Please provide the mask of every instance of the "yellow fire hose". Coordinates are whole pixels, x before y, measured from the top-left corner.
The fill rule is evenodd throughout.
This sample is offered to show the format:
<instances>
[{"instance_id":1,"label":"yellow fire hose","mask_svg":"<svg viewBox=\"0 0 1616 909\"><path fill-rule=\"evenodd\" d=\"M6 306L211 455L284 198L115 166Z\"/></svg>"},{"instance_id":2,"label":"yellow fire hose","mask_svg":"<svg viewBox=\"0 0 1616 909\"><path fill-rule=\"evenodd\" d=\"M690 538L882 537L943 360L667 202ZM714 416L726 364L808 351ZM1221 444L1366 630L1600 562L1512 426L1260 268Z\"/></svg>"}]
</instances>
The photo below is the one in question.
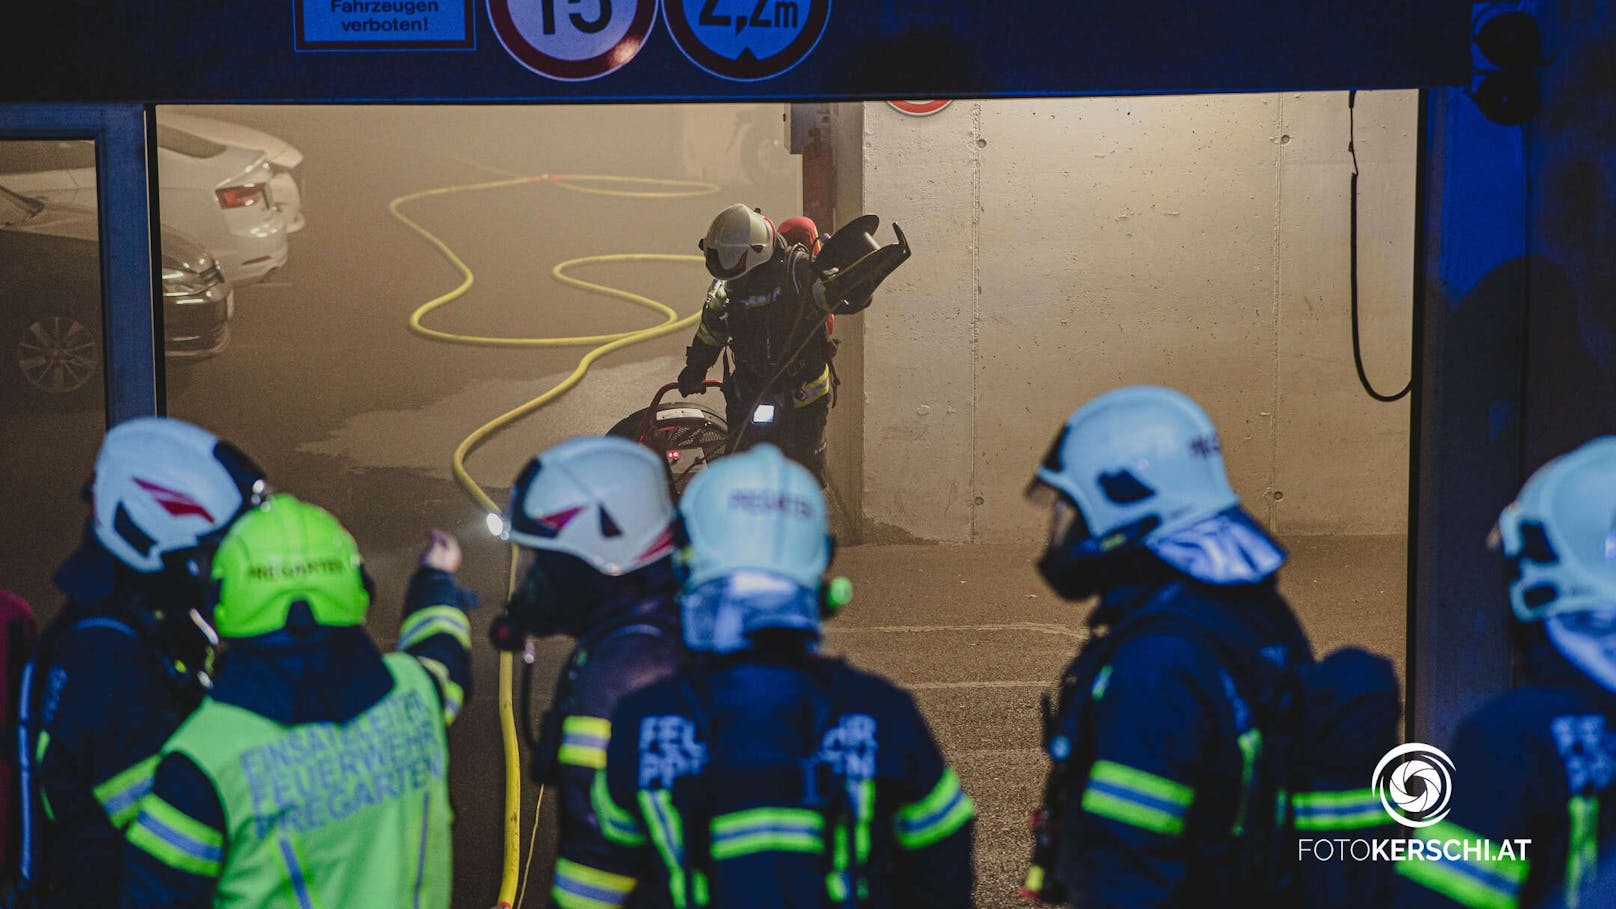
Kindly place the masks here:
<instances>
[{"instance_id":1,"label":"yellow fire hose","mask_svg":"<svg viewBox=\"0 0 1616 909\"><path fill-rule=\"evenodd\" d=\"M480 346L537 348L591 346L569 376L540 395L479 426L459 443L452 456L452 471L457 482L475 502L492 514L500 513L500 507L470 475L464 463L471 453L499 432L559 398L578 383L597 359L617 350L688 328L701 316L699 312L682 318L670 307L649 297L571 276L565 272L575 266L616 262L701 262L701 256L657 253L623 253L570 259L554 266L550 274L556 281L592 293L630 302L662 315L663 322L648 328L594 336L534 338L467 335L428 328L422 321L426 315L467 293L475 281L474 273L446 242L400 211L404 205L423 198L508 187L526 183L545 184L580 193L646 199L688 198L718 192L718 185L696 181L605 175L550 175L546 174L435 188L399 196L389 203L390 215L436 248L462 276L459 286L420 305L409 317L410 331L440 342ZM520 905L527 877L519 862L521 827L521 763L513 706L514 655L503 651L499 658L499 713L506 773L503 866L497 908L505 909ZM506 595L515 587L515 562L513 549ZM537 837L538 811L535 807L533 839ZM543 790L541 786L538 805L542 806ZM640 189L615 188L634 185Z\"/></svg>"}]
</instances>

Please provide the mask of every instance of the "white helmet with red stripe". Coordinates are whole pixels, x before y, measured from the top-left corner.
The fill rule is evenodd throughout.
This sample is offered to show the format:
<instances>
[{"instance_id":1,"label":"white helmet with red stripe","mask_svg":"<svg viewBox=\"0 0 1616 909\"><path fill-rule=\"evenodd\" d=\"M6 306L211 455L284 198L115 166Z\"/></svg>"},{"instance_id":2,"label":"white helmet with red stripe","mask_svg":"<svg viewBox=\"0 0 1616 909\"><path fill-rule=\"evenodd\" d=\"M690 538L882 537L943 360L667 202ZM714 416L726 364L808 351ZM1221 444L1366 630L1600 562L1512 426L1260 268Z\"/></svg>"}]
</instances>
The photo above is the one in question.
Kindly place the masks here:
<instances>
[{"instance_id":1,"label":"white helmet with red stripe","mask_svg":"<svg viewBox=\"0 0 1616 909\"><path fill-rule=\"evenodd\" d=\"M165 556L217 544L235 519L260 502L266 490L263 472L241 452L207 431L181 420L164 417L140 417L116 425L107 432L96 461L90 490L95 537L113 556L136 571L150 574L164 568Z\"/></svg>"},{"instance_id":2,"label":"white helmet with red stripe","mask_svg":"<svg viewBox=\"0 0 1616 909\"><path fill-rule=\"evenodd\" d=\"M673 526L674 511L669 490L667 468L654 453L640 444L618 437L581 437L562 442L530 461L513 484L508 514L504 516L504 538L523 547L567 554L583 560L601 574L615 577L628 574L670 555L674 551Z\"/></svg>"}]
</instances>

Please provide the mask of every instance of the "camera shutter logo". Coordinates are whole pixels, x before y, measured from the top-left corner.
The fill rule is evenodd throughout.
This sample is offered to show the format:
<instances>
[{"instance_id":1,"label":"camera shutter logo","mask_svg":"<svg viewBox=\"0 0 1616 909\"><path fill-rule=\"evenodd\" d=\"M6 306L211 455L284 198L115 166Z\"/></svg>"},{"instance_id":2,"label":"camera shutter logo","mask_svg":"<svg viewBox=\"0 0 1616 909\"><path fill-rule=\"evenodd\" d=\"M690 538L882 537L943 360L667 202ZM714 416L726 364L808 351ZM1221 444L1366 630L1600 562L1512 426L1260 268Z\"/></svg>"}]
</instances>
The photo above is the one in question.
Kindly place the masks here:
<instances>
[{"instance_id":1,"label":"camera shutter logo","mask_svg":"<svg viewBox=\"0 0 1616 909\"><path fill-rule=\"evenodd\" d=\"M1429 827L1442 821L1449 814L1453 785L1454 763L1441 749L1421 743L1408 743L1393 749L1381 759L1373 775L1372 786L1386 812L1398 823L1411 828Z\"/></svg>"}]
</instances>

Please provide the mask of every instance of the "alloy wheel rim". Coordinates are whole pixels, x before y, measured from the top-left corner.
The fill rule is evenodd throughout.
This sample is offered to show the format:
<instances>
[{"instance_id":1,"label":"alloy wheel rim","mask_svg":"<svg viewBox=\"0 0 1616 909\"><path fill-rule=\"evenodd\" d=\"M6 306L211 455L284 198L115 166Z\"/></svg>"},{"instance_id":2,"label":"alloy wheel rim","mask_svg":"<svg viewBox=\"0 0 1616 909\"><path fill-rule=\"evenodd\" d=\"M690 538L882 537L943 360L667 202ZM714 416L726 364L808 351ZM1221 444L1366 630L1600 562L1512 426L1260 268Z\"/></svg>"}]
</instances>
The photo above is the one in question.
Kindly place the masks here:
<instances>
[{"instance_id":1,"label":"alloy wheel rim","mask_svg":"<svg viewBox=\"0 0 1616 909\"><path fill-rule=\"evenodd\" d=\"M24 330L18 344L18 365L28 383L35 388L48 394L65 394L83 387L95 374L98 359L95 338L83 323L70 317L48 316L32 322Z\"/></svg>"}]
</instances>

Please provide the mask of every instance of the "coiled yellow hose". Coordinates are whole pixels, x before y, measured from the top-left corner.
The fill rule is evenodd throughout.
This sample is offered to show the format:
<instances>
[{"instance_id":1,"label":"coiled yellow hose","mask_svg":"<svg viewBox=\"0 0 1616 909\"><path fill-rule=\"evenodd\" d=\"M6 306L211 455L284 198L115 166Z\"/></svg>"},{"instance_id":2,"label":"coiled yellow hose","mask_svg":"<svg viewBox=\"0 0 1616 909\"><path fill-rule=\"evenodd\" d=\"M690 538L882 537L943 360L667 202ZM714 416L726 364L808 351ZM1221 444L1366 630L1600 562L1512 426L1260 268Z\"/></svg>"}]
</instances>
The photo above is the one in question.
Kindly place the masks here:
<instances>
[{"instance_id":1,"label":"coiled yellow hose","mask_svg":"<svg viewBox=\"0 0 1616 909\"><path fill-rule=\"evenodd\" d=\"M619 262L702 262L702 256L658 253L621 253L569 259L552 267L551 276L558 282L596 294L633 303L661 315L664 321L648 328L593 336L538 338L469 335L431 328L422 323L425 316L466 294L474 284L475 274L448 244L402 212L403 206L418 199L537 183L588 194L647 199L689 198L719 192L718 185L697 181L606 175L537 175L435 188L402 195L390 201L388 208L393 217L434 247L462 276L457 287L418 306L409 318L410 331L435 341L476 346L533 348L590 346L571 374L547 391L481 425L462 440L453 453L451 467L456 481L476 503L492 514L502 510L468 472L465 459L494 435L559 398L581 381L595 360L617 350L694 326L700 312L682 318L671 307L643 295L574 277L565 272L575 266ZM514 715L513 690L515 679L513 655L502 651L499 658L499 713L506 773L503 867L497 907L509 909L515 904L523 874L519 862L521 823L521 761ZM514 546L506 593L514 587Z\"/></svg>"}]
</instances>

